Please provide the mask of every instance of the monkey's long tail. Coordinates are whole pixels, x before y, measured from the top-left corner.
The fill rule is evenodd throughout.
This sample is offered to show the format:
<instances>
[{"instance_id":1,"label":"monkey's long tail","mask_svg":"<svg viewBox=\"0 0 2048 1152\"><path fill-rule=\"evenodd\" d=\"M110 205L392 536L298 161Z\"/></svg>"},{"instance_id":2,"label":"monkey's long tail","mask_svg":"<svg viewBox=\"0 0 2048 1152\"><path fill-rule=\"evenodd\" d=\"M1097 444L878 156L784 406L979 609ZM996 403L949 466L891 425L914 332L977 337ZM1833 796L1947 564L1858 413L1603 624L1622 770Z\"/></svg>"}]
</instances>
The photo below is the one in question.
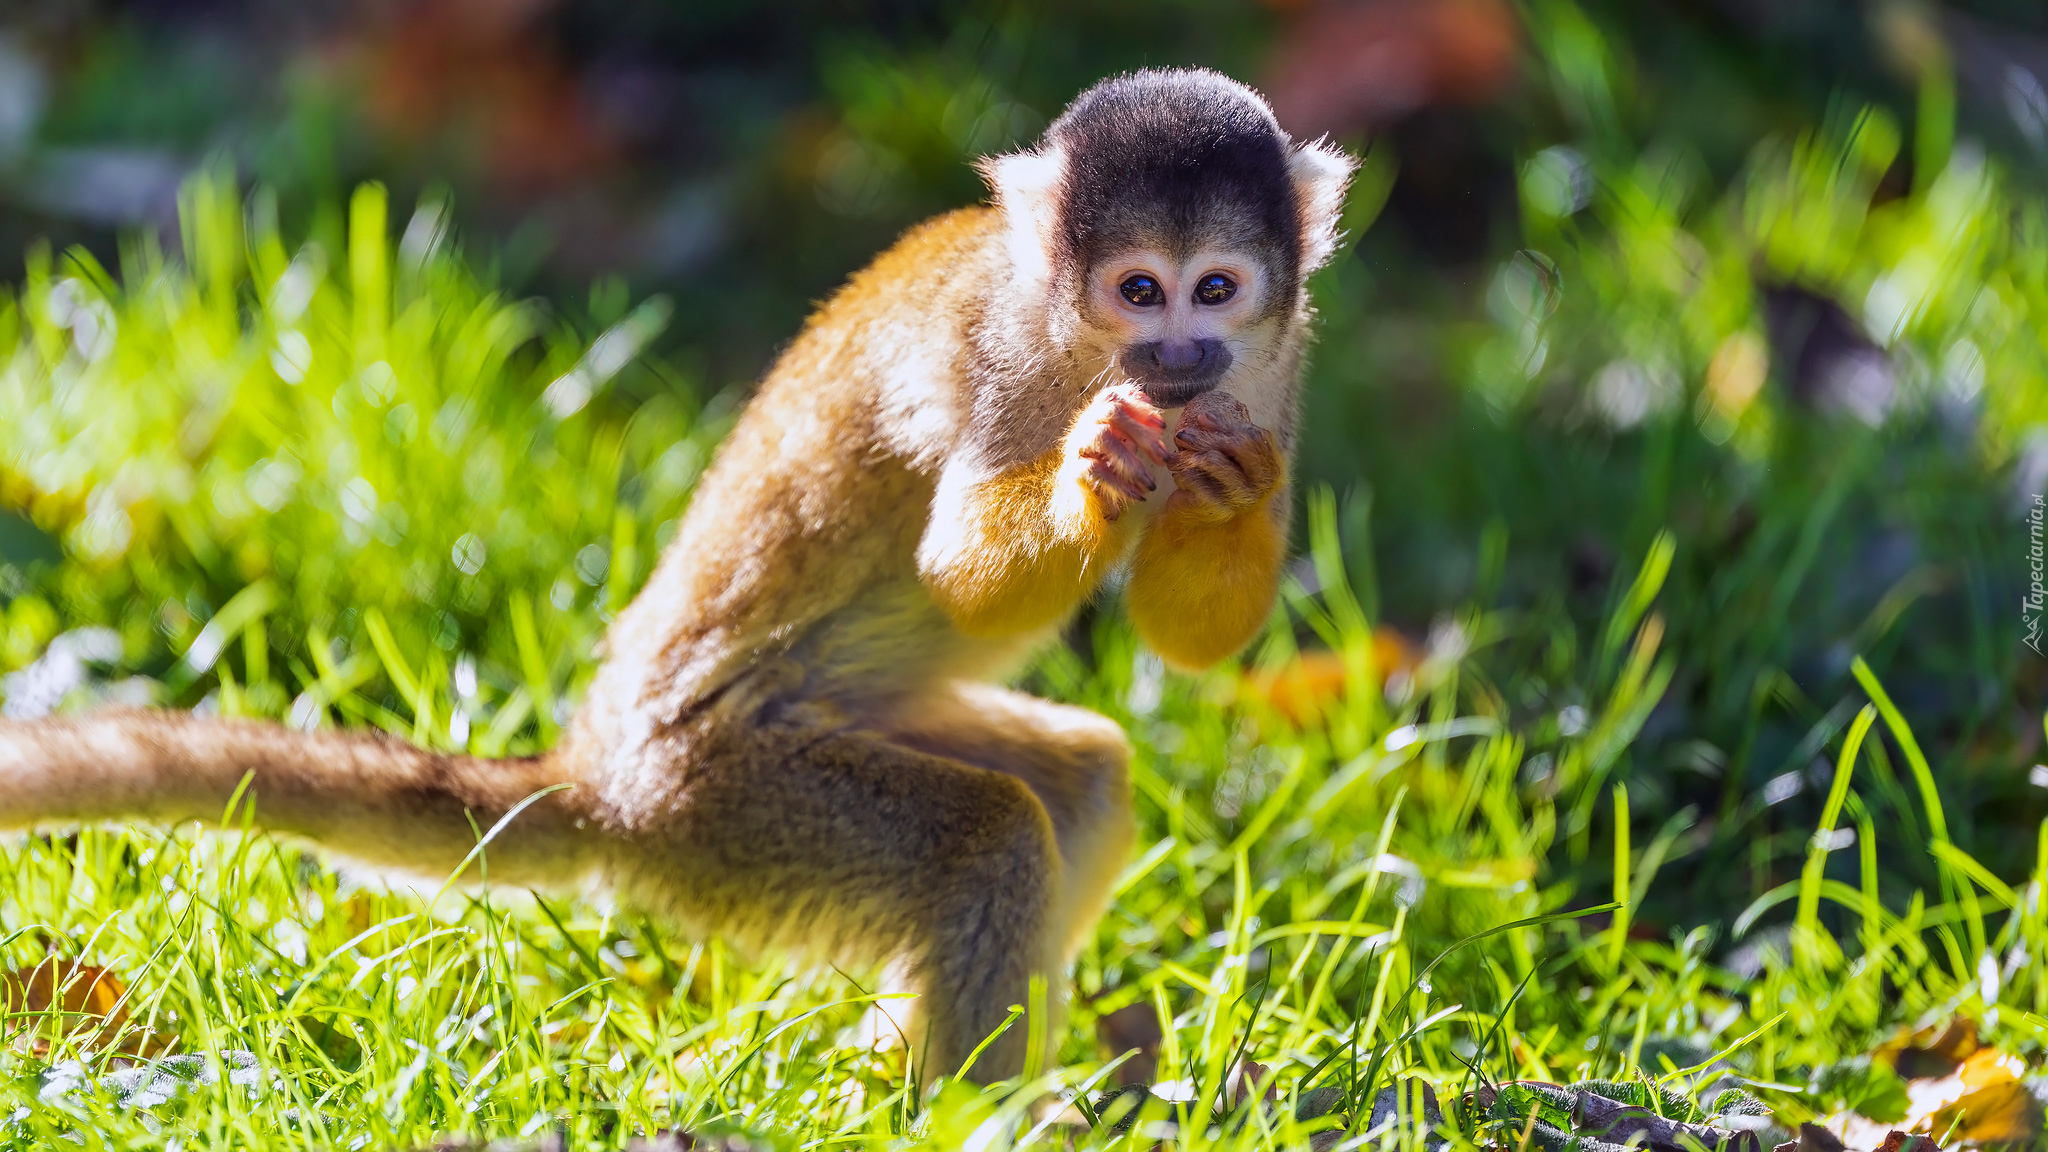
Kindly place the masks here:
<instances>
[{"instance_id":1,"label":"monkey's long tail","mask_svg":"<svg viewBox=\"0 0 2048 1152\"><path fill-rule=\"evenodd\" d=\"M207 719L176 712L129 711L31 722L0 722L0 829L104 821L218 821L247 775L255 825L308 839L367 864L435 877L451 874L499 820L551 785L575 782L553 757L493 760L428 752L379 733L296 732L268 723ZM544 795L522 808L483 850L492 883L561 885L574 883L594 864L595 829L578 831L587 809L574 786Z\"/></svg>"}]
</instances>

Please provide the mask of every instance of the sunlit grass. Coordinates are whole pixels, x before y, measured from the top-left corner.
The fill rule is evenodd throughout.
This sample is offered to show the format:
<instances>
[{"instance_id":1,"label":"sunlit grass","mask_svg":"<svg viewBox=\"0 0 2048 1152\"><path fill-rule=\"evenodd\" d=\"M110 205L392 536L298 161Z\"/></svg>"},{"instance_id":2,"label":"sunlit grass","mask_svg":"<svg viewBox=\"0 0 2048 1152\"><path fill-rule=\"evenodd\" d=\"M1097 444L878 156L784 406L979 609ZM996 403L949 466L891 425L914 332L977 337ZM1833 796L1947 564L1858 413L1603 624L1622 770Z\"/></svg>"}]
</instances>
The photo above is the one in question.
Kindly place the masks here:
<instances>
[{"instance_id":1,"label":"sunlit grass","mask_svg":"<svg viewBox=\"0 0 2048 1152\"><path fill-rule=\"evenodd\" d=\"M1372 691L1336 697L1313 729L1296 729L1265 708L1218 708L1231 678L1164 680L1121 628L1104 626L1094 669L1055 659L1043 674L1065 694L1122 719L1136 736L1143 851L1125 872L1114 908L1077 967L1078 1006L1054 1070L1013 1094L949 1088L928 1102L907 1089L900 1057L867 1052L852 1040L868 973L802 972L736 958L713 941L688 942L633 914L483 889L428 905L433 889L359 887L258 833L124 830L32 839L0 856L9 967L27 967L51 953L110 968L124 982L131 1035L112 1038L58 1017L15 1021L53 1049L8 1054L14 1147L39 1147L69 1131L93 1147L402 1147L444 1132L567 1133L600 1146L657 1128L738 1126L801 1146L897 1141L948 1149L984 1137L1077 1135L1056 1102L1108 1082L1093 1018L1131 1004L1152 1006L1163 1025L1157 1079L1184 1085L1186 1146L1281 1147L1301 1138L1291 1119L1223 1121L1223 1076L1243 1056L1274 1066L1284 1093L1306 1091L1309 1072L1358 1094L1410 1075L1453 1089L1474 1078L1564 1080L1648 1075L1684 1091L1725 1083L1695 1066L1723 1054L1789 1117L1825 1110L1830 1102L1778 1086L1870 1043L1886 1025L1937 1010L1979 1014L2003 1035L2032 1037L2048 929L2032 887L2017 893L1936 840L1947 894L1918 898L1903 914L1811 867L1794 888L1793 949L1766 954L1760 977L1745 982L1708 961L1708 932L1665 941L1629 939L1626 916L1515 927L1464 945L1417 979L1455 940L1591 902L1544 882L1543 860L1573 807L1519 784L1524 739L1470 707L1448 663L1403 707ZM88 1076L112 1068L123 1042L146 1032L190 1053L255 1053L255 1083L208 1088L141 1109L108 1092L45 1092L53 1064L80 1059ZM1854 812L1855 753L1887 733L1909 749L1909 734L1877 693L1844 745L1836 811ZM1642 687L1625 662L1587 732L1558 762L1588 765ZM1652 882L1663 844L1621 854L1614 896L1628 898ZM1839 943L1816 926L1823 899L1849 910ZM1587 818L1626 820L1626 791L1615 787ZM1341 585L1292 604L1311 614L1345 602ZM1345 651L1363 651L1371 635L1338 624ZM1867 828L1859 842L1867 879L1879 846ZM422 699L443 713L456 702L438 685ZM1654 615L1632 643L1652 660Z\"/></svg>"},{"instance_id":2,"label":"sunlit grass","mask_svg":"<svg viewBox=\"0 0 2048 1152\"><path fill-rule=\"evenodd\" d=\"M587 673L600 628L643 578L723 426L636 354L664 323L665 304L592 301L602 333L581 334L534 303L505 300L449 249L442 207L424 202L393 244L380 187L358 191L341 241L287 248L260 198L245 210L227 182L203 179L184 196L185 260L170 262L149 241L135 243L118 282L84 253L33 253L18 298L0 310L0 408L11 414L0 436L0 496L58 539L76 562L8 606L3 646L9 665L27 663L60 625L89 621L118 629L129 658L178 694L211 672L232 709L310 722L346 699L354 721L389 720L351 689L384 672L408 687L447 680L460 653L476 661L452 710L411 710L418 739L446 746L470 743L469 712L511 699L477 735L481 751L527 748L552 736L561 717L533 706ZM333 640L383 643L384 667L340 655ZM256 667L237 672L216 663L237 636ZM272 657L296 678L297 704L264 674ZM264 622L278 610L300 626L269 641Z\"/></svg>"}]
</instances>

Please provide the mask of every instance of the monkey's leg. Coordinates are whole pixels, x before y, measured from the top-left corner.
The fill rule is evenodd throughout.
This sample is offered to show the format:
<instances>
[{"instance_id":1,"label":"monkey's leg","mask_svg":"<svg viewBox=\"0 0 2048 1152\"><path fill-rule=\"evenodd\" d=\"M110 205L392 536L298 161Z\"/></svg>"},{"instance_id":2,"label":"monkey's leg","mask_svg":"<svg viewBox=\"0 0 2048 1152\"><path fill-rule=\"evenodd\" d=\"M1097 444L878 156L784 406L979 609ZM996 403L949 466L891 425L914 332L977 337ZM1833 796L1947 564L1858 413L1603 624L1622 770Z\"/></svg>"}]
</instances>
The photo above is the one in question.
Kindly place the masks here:
<instances>
[{"instance_id":1,"label":"monkey's leg","mask_svg":"<svg viewBox=\"0 0 2048 1152\"><path fill-rule=\"evenodd\" d=\"M0 722L0 829L73 822L218 820L247 773L257 826L307 838L365 863L441 876L453 870L477 844L477 829L485 831L529 796L565 779L566 770L545 759L493 761L428 752L379 733L300 732L267 723L205 719L178 712L127 711L31 722ZM599 833L579 830L580 802L568 791L550 794L522 811L486 848L489 878L524 885L573 883L596 862Z\"/></svg>"},{"instance_id":2,"label":"monkey's leg","mask_svg":"<svg viewBox=\"0 0 2048 1152\"><path fill-rule=\"evenodd\" d=\"M1099 714L983 683L959 681L946 692L919 700L917 711L891 724L891 730L904 744L1014 776L1026 784L1044 806L1052 822L1063 863L1062 884L1054 909L1062 967L1088 938L1108 902L1116 876L1127 859L1134 833L1128 773L1131 747L1119 726Z\"/></svg>"},{"instance_id":3,"label":"monkey's leg","mask_svg":"<svg viewBox=\"0 0 2048 1152\"><path fill-rule=\"evenodd\" d=\"M1028 1005L1030 977L1043 974L1057 995L1059 950L1051 915L1061 867L1046 809L1018 778L905 747L874 733L773 725L735 726L695 738L673 815L624 846L617 875L636 901L669 906L682 920L751 945L865 962L892 957L919 999L910 1011L890 1005L926 1077L957 1074L968 1055L1005 1022L1010 1005ZM969 1075L990 1082L1022 1071L1029 1032L1021 1021L988 1046Z\"/></svg>"}]
</instances>

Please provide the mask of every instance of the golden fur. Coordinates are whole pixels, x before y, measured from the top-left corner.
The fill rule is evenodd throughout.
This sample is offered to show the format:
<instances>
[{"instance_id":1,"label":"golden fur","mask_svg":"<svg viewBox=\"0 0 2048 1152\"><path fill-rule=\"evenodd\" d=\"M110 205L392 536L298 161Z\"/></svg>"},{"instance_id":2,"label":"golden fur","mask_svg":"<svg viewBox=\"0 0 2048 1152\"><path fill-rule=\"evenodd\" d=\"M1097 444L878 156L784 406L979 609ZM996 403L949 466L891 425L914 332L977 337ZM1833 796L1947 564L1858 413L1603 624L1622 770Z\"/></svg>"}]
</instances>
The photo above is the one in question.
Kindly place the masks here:
<instances>
[{"instance_id":1,"label":"golden fur","mask_svg":"<svg viewBox=\"0 0 2048 1152\"><path fill-rule=\"evenodd\" d=\"M1264 317L1240 334L1238 362L1221 386L1179 429L1117 384L1111 355L1094 347L1025 241L1057 215L1058 181L1020 162L996 166L997 205L948 213L911 231L821 307L773 369L714 461L648 585L609 630L607 658L561 745L540 759L494 762L426 752L377 734L295 733L270 725L138 712L0 726L0 828L88 820L213 818L247 772L258 821L376 865L445 874L474 847L471 818L485 829L546 785L569 783L519 814L486 852L492 881L554 888L603 885L695 932L844 963L890 959L919 998L920 1022L905 1027L928 1072L950 1074L1025 996L1032 975L1057 976L1099 917L1132 837L1125 738L1109 720L995 685L1127 561L1132 614L1144 636L1178 666L1210 664L1242 646L1269 613L1286 539L1285 463L1307 306ZM1295 146L1307 269L1317 262L1350 164L1337 153ZM1159 455L1145 500L1126 499L1103 484L1119 427ZM980 1057L978 1079L1020 1072L1027 1034L1015 1027ZM1006 187L1004 170L1037 180Z\"/></svg>"}]
</instances>

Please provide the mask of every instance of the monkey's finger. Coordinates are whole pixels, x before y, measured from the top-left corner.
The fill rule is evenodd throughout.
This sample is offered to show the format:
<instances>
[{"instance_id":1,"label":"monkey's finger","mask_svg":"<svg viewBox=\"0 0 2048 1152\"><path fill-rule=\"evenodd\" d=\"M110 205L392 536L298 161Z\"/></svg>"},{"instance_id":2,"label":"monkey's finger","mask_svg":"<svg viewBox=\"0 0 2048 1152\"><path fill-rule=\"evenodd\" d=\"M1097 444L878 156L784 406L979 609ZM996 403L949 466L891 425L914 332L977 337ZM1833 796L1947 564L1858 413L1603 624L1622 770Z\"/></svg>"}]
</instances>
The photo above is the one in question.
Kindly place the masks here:
<instances>
[{"instance_id":1,"label":"monkey's finger","mask_svg":"<svg viewBox=\"0 0 2048 1152\"><path fill-rule=\"evenodd\" d=\"M1244 465L1245 473L1254 490L1261 493L1266 493L1276 490L1284 480L1284 467L1276 455L1264 455L1249 461Z\"/></svg>"},{"instance_id":2,"label":"monkey's finger","mask_svg":"<svg viewBox=\"0 0 2048 1152\"><path fill-rule=\"evenodd\" d=\"M1176 432L1176 446L1185 451L1198 452L1216 452L1233 459L1246 443L1256 438L1259 432L1247 433L1244 428L1214 429L1184 426Z\"/></svg>"},{"instance_id":3,"label":"monkey's finger","mask_svg":"<svg viewBox=\"0 0 2048 1152\"><path fill-rule=\"evenodd\" d=\"M1105 520L1113 522L1119 519L1127 501L1112 490L1105 490L1101 484L1091 485L1091 489L1096 495L1101 515Z\"/></svg>"},{"instance_id":4,"label":"monkey's finger","mask_svg":"<svg viewBox=\"0 0 2048 1152\"><path fill-rule=\"evenodd\" d=\"M1254 504L1277 489L1278 465L1274 465L1265 477L1248 473L1222 451L1210 451L1188 454L1184 467L1188 475L1184 477L1177 470L1176 481L1186 480L1231 509L1240 509Z\"/></svg>"},{"instance_id":5,"label":"monkey's finger","mask_svg":"<svg viewBox=\"0 0 2048 1152\"><path fill-rule=\"evenodd\" d=\"M1128 450L1112 442L1108 444L1095 444L1083 449L1079 455L1094 462L1090 472L1103 482L1114 486L1118 491L1132 499L1140 500L1157 487L1149 472Z\"/></svg>"},{"instance_id":6,"label":"monkey's finger","mask_svg":"<svg viewBox=\"0 0 2048 1152\"><path fill-rule=\"evenodd\" d=\"M1139 453L1154 463L1164 464L1168 455L1163 434L1163 425L1157 426L1143 423L1126 410L1120 409L1111 415L1110 427Z\"/></svg>"},{"instance_id":7,"label":"monkey's finger","mask_svg":"<svg viewBox=\"0 0 2048 1152\"><path fill-rule=\"evenodd\" d=\"M1232 485L1222 476L1207 468L1191 468L1176 475L1177 486L1183 491L1200 498L1205 503L1227 509L1236 507L1244 503Z\"/></svg>"},{"instance_id":8,"label":"monkey's finger","mask_svg":"<svg viewBox=\"0 0 2048 1152\"><path fill-rule=\"evenodd\" d=\"M1167 452L1164 416L1155 409L1140 409L1126 405L1112 409L1106 423L1156 462L1162 462Z\"/></svg>"},{"instance_id":9,"label":"monkey's finger","mask_svg":"<svg viewBox=\"0 0 2048 1152\"><path fill-rule=\"evenodd\" d=\"M1157 482L1151 469L1143 458L1127 444L1119 444L1117 452L1111 458L1114 464L1123 475L1141 487L1141 495L1156 490Z\"/></svg>"},{"instance_id":10,"label":"monkey's finger","mask_svg":"<svg viewBox=\"0 0 2048 1152\"><path fill-rule=\"evenodd\" d=\"M1254 488L1263 489L1271 485L1277 478L1280 468L1277 448L1270 433L1262 429L1254 429L1251 434L1220 437L1215 447L1240 470Z\"/></svg>"},{"instance_id":11,"label":"monkey's finger","mask_svg":"<svg viewBox=\"0 0 2048 1152\"><path fill-rule=\"evenodd\" d=\"M1162 409L1153 404L1135 384L1128 391L1120 390L1114 394L1117 406L1143 422L1154 427L1164 429L1165 415Z\"/></svg>"},{"instance_id":12,"label":"monkey's finger","mask_svg":"<svg viewBox=\"0 0 2048 1152\"><path fill-rule=\"evenodd\" d=\"M1270 433L1263 429L1247 425L1222 430L1184 429L1177 438L1192 450L1218 453L1254 477L1262 471L1270 471L1270 465L1277 460L1277 448Z\"/></svg>"},{"instance_id":13,"label":"monkey's finger","mask_svg":"<svg viewBox=\"0 0 2048 1152\"><path fill-rule=\"evenodd\" d=\"M1112 520L1127 502L1142 499L1142 495L1131 490L1126 480L1098 462L1081 476L1082 482L1096 495L1103 506L1107 517Z\"/></svg>"},{"instance_id":14,"label":"monkey's finger","mask_svg":"<svg viewBox=\"0 0 2048 1152\"><path fill-rule=\"evenodd\" d=\"M1150 482L1151 470L1145 461L1152 455L1142 444L1133 442L1132 438L1114 424L1105 428L1100 436L1081 453L1088 458L1107 460L1128 476L1144 478ZM1164 453L1158 457L1158 462L1164 463Z\"/></svg>"},{"instance_id":15,"label":"monkey's finger","mask_svg":"<svg viewBox=\"0 0 2048 1152\"><path fill-rule=\"evenodd\" d=\"M1145 425L1157 429L1163 430L1165 423L1165 415L1163 411L1144 398L1141 393L1120 399L1118 410Z\"/></svg>"},{"instance_id":16,"label":"monkey's finger","mask_svg":"<svg viewBox=\"0 0 2048 1152\"><path fill-rule=\"evenodd\" d=\"M1219 441L1237 439L1253 439L1270 435L1266 430L1248 421L1223 420L1212 417L1206 417L1196 422L1198 432L1215 437Z\"/></svg>"},{"instance_id":17,"label":"monkey's finger","mask_svg":"<svg viewBox=\"0 0 2048 1152\"><path fill-rule=\"evenodd\" d=\"M1213 447L1218 437L1215 432L1196 426L1192 426L1184 423L1177 431L1174 438L1177 447L1186 452L1199 452L1209 450Z\"/></svg>"},{"instance_id":18,"label":"monkey's finger","mask_svg":"<svg viewBox=\"0 0 2048 1152\"><path fill-rule=\"evenodd\" d=\"M1145 398L1139 385L1132 382L1112 386L1098 395L1097 403L1103 405L1107 415L1125 411L1141 423L1150 424L1163 429L1165 417L1162 411Z\"/></svg>"},{"instance_id":19,"label":"monkey's finger","mask_svg":"<svg viewBox=\"0 0 2048 1152\"><path fill-rule=\"evenodd\" d=\"M1105 422L1123 427L1143 430L1153 435L1164 435L1164 417L1155 410L1147 411L1128 404L1120 404L1112 407Z\"/></svg>"},{"instance_id":20,"label":"monkey's finger","mask_svg":"<svg viewBox=\"0 0 2048 1152\"><path fill-rule=\"evenodd\" d=\"M1202 493L1210 494L1219 499L1225 499L1246 487L1241 475L1233 464L1221 454L1213 451L1181 452L1169 465L1177 482L1185 486L1193 485Z\"/></svg>"},{"instance_id":21,"label":"monkey's finger","mask_svg":"<svg viewBox=\"0 0 2048 1152\"><path fill-rule=\"evenodd\" d=\"M1109 468L1102 468L1093 473L1093 477L1099 486L1108 490L1125 501L1142 501L1149 494L1131 479Z\"/></svg>"}]
</instances>

